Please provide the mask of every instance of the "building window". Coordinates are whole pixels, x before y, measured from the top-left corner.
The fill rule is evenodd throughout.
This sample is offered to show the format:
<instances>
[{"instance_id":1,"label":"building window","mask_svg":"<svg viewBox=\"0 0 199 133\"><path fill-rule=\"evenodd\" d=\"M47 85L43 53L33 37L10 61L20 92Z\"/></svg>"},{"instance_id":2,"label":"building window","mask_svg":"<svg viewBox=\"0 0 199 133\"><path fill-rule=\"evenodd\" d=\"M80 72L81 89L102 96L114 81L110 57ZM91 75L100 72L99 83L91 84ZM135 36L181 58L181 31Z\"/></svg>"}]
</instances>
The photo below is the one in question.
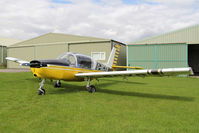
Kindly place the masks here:
<instances>
[{"instance_id":1,"label":"building window","mask_svg":"<svg viewBox=\"0 0 199 133\"><path fill-rule=\"evenodd\" d=\"M91 55L92 58L96 60L105 60L105 52L92 52Z\"/></svg>"}]
</instances>

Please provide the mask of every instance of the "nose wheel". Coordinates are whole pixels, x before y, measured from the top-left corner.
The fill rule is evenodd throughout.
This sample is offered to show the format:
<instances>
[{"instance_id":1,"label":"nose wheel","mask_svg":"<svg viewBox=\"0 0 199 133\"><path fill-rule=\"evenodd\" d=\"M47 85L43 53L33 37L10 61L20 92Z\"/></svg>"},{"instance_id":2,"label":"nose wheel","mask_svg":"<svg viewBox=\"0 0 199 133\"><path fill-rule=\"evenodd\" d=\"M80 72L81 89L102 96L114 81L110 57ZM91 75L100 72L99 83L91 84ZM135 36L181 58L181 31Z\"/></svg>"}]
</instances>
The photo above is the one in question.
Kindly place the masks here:
<instances>
[{"instance_id":1,"label":"nose wheel","mask_svg":"<svg viewBox=\"0 0 199 133\"><path fill-rule=\"evenodd\" d=\"M38 95L45 95L45 89L40 89Z\"/></svg>"}]
</instances>

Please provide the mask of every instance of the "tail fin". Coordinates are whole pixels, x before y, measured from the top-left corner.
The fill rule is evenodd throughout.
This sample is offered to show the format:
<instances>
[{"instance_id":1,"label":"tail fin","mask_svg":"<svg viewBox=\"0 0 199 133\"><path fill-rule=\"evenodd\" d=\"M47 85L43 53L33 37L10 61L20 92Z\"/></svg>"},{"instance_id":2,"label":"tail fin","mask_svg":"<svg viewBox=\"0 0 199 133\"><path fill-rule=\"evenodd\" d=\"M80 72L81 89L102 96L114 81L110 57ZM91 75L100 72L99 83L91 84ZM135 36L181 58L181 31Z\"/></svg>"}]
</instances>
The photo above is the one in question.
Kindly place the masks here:
<instances>
[{"instance_id":1,"label":"tail fin","mask_svg":"<svg viewBox=\"0 0 199 133\"><path fill-rule=\"evenodd\" d=\"M112 49L111 53L108 60L107 65L109 68L113 68L111 67L114 66L117 64L119 55L120 53L120 45L119 44L115 44Z\"/></svg>"},{"instance_id":2,"label":"tail fin","mask_svg":"<svg viewBox=\"0 0 199 133\"><path fill-rule=\"evenodd\" d=\"M142 67L134 66L136 67L126 66L118 66L117 64L120 52L121 46L119 44L115 44L113 47L107 63L106 66L113 70L114 71L116 71L117 68L124 69L144 69Z\"/></svg>"}]
</instances>

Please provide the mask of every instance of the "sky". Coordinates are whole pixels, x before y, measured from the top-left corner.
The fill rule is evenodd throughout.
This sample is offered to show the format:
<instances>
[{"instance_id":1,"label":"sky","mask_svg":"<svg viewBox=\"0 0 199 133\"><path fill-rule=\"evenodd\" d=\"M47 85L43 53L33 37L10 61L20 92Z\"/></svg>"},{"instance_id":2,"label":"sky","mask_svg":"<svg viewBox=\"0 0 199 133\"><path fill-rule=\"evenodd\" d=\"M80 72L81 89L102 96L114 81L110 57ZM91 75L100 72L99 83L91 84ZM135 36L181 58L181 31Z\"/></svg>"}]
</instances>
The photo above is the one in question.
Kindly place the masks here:
<instances>
[{"instance_id":1,"label":"sky","mask_svg":"<svg viewBox=\"0 0 199 133\"><path fill-rule=\"evenodd\" d=\"M16 39L25 40L39 36L50 32L57 33L62 33L103 38L112 39L126 43L136 41L154 36L175 30L198 24L199 24L199 0L16 0L1 0L0 3L1 6L0 11L0 36Z\"/></svg>"}]
</instances>

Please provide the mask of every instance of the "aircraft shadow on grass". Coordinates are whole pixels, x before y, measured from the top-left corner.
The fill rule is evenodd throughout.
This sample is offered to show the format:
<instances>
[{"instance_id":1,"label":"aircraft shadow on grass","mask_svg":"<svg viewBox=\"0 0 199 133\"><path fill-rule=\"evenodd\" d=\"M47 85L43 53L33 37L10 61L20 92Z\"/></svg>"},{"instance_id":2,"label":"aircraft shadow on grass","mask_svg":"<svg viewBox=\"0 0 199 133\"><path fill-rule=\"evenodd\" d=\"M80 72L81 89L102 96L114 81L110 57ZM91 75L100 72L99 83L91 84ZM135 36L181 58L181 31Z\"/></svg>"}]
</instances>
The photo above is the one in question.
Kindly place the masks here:
<instances>
[{"instance_id":1,"label":"aircraft shadow on grass","mask_svg":"<svg viewBox=\"0 0 199 133\"><path fill-rule=\"evenodd\" d=\"M132 83L132 81L128 81L128 79L126 80L119 80L107 79L103 79L99 81L108 81L108 83L113 82L112 84L124 83L127 84L134 84L145 85L148 83L137 82L133 81ZM100 85L101 85L101 84L100 83Z\"/></svg>"},{"instance_id":2,"label":"aircraft shadow on grass","mask_svg":"<svg viewBox=\"0 0 199 133\"><path fill-rule=\"evenodd\" d=\"M108 80L110 81L106 83L99 83L99 85L97 85L97 93L104 93L108 94L124 96L128 96L144 98L161 99L169 100L184 101L194 101L194 99L193 97L177 96L172 95L156 94L147 93L139 92L131 92L114 90L104 89L100 89L103 87L109 86L123 82L124 81L117 81L113 80L115 82L110 82L111 81L111 80ZM81 91L87 91L84 86L73 85L69 84L63 83L61 88L57 89L56 89L53 91L49 92L49 94L58 94L73 93ZM124 83L131 84L137 84L144 85L147 83L133 82L126 82Z\"/></svg>"}]
</instances>

